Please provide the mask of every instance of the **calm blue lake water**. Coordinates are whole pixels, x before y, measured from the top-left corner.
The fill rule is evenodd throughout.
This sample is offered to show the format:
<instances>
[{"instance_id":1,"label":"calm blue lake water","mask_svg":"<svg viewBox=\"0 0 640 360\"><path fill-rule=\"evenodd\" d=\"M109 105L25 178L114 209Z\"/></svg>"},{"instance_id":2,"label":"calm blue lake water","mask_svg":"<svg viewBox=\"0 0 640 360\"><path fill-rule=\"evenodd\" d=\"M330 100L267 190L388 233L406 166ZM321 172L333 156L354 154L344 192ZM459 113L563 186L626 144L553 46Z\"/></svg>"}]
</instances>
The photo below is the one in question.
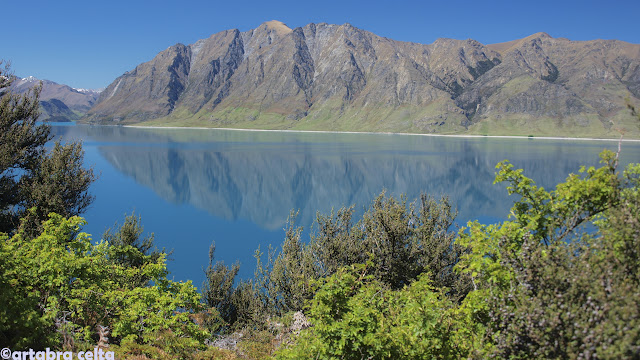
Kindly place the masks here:
<instances>
[{"instance_id":1,"label":"calm blue lake water","mask_svg":"<svg viewBox=\"0 0 640 360\"><path fill-rule=\"evenodd\" d=\"M74 125L53 125L53 133L64 140L82 140L85 151L85 164L93 166L100 177L90 190L97 198L84 216L88 222L84 229L97 241L106 229L132 212L141 215L146 232L153 232L158 246L174 250L168 269L176 280L192 279L197 287L201 286L208 261L208 250L212 241L216 241L216 258L228 264L240 260L242 277L252 277L255 264L253 253L260 245L264 251L269 243L279 247L284 237L283 227L291 210L299 210L298 224L304 226L307 237L317 211L328 213L333 208L354 204L361 210L384 189L395 195L405 194L412 200L422 192L438 196L445 193L459 210L458 222L462 224L474 219L489 223L505 219L514 199L507 196L504 185L493 185L496 164L506 158L544 187L552 186L583 165L597 165L599 152L605 148L617 150L617 142L476 138L455 138L376 134L344 134L253 132L228 130L152 129ZM640 161L640 143L624 143L621 159L623 163Z\"/></svg>"}]
</instances>

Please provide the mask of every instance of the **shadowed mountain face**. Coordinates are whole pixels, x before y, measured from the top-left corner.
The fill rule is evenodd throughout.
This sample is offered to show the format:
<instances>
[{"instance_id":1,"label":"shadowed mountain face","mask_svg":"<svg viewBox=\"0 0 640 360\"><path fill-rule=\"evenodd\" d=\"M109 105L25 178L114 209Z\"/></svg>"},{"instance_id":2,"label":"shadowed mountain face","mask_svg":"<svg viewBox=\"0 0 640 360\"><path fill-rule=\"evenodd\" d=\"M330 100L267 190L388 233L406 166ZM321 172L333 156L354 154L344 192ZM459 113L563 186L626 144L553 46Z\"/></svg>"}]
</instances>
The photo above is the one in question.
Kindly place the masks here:
<instances>
[{"instance_id":1,"label":"shadowed mountain face","mask_svg":"<svg viewBox=\"0 0 640 360\"><path fill-rule=\"evenodd\" d=\"M40 95L40 110L41 114L38 120L44 120L58 122L65 122L78 120L93 106L97 99L99 94L98 90L75 89L66 85L60 84L47 80L40 80L33 77L29 77L15 80L11 87L12 91L21 94L25 93L42 82L42 89Z\"/></svg>"},{"instance_id":2,"label":"shadowed mountain face","mask_svg":"<svg viewBox=\"0 0 640 360\"><path fill-rule=\"evenodd\" d=\"M640 135L637 124L632 122L626 110L625 97L638 104L640 96L640 46L613 40L575 41L555 39L544 33L502 44L485 45L473 40L440 39L428 45L389 40L350 25L310 24L294 30L277 21L270 21L253 30L242 32L235 30L224 31L190 45L177 44L160 53L152 60L117 78L102 94L85 119L90 122L107 124L140 122L157 119L153 124L168 124L180 126L241 127L250 128L381 131L435 133L475 132L486 133L590 135Z\"/></svg>"},{"instance_id":3,"label":"shadowed mountain face","mask_svg":"<svg viewBox=\"0 0 640 360\"><path fill-rule=\"evenodd\" d=\"M409 200L417 198L421 192L436 196L447 195L460 212L459 220L463 222L476 218L502 219L507 214L513 200L507 196L504 185L493 185L496 163L508 158L542 185L549 186L563 180L571 172L577 172L581 164L596 164L599 151L604 147L615 148L615 143L567 143L544 141L501 139L461 139L401 136L333 134L290 134L243 132L216 130L158 130L109 127L86 127L89 136L101 145L100 152L115 168L151 189L163 198L176 204L189 204L208 211L214 216L230 220L246 219L265 229L274 230L282 228L291 210L300 210L298 223L308 228L314 220L317 211L328 213L334 208L356 204L359 211L384 189L393 195L406 194ZM636 148L622 153L626 157L640 156Z\"/></svg>"}]
</instances>

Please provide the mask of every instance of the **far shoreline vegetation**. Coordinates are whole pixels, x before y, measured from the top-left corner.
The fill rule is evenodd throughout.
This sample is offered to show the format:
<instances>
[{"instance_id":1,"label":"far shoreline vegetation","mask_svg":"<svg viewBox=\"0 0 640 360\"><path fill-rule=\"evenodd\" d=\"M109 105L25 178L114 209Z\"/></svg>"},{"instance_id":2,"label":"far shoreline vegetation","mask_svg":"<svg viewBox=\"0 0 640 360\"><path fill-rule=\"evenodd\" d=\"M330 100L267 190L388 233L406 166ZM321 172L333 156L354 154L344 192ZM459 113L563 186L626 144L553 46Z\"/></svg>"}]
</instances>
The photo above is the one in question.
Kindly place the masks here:
<instances>
[{"instance_id":1,"label":"far shoreline vegetation","mask_svg":"<svg viewBox=\"0 0 640 360\"><path fill-rule=\"evenodd\" d=\"M473 220L457 232L452 226L457 214L445 195L426 194L414 200L380 193L358 220L354 218L353 206L316 216L316 231L303 240L292 210L283 243L276 248L257 249L254 279L236 281L239 265L215 262L215 243L211 248L206 282L200 290L191 283L168 280L167 251L154 248L153 236L143 236L142 220L133 214L103 234L97 243L80 230L85 221L80 216L93 199L87 190L95 178L92 169L83 169L81 144L56 144L50 152L44 146L51 138L49 125L37 123L38 89L21 97L6 91L12 79L6 66L0 74L0 139L0 215L0 344L13 350L50 348L77 352L98 346L115 352L117 358L146 359L264 359L339 358L482 359L489 358L538 359L593 358L612 359L640 357L640 163L618 168L619 153L602 151L600 167L583 168L550 190L542 189L506 160L498 164L495 182L506 182L509 194L519 196L507 221L487 226Z\"/></svg>"}]
</instances>

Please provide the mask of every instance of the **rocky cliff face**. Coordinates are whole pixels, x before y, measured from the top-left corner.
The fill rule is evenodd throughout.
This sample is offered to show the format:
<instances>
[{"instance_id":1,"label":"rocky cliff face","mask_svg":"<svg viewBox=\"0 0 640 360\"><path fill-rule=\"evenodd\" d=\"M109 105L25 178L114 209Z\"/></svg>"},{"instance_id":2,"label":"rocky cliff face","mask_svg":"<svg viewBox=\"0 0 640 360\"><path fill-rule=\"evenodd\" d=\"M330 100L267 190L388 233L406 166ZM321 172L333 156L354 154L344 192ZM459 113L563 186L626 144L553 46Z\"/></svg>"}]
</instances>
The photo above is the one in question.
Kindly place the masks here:
<instances>
[{"instance_id":1,"label":"rocky cliff face","mask_svg":"<svg viewBox=\"0 0 640 360\"><path fill-rule=\"evenodd\" d=\"M301 28L291 29L281 22L271 21L249 31L227 30L187 46L178 44L158 54L154 59L119 77L104 91L85 119L91 123L134 123L157 119L151 123L191 126L306 129L452 133L459 132L492 133L548 133L567 132L571 135L594 134L640 133L625 110L625 96L637 104L640 97L640 46L613 40L600 40L581 42L553 38L543 33L502 44L485 45L473 40L440 39L429 45L401 42L387 39L349 25L311 24Z\"/></svg>"}]
</instances>

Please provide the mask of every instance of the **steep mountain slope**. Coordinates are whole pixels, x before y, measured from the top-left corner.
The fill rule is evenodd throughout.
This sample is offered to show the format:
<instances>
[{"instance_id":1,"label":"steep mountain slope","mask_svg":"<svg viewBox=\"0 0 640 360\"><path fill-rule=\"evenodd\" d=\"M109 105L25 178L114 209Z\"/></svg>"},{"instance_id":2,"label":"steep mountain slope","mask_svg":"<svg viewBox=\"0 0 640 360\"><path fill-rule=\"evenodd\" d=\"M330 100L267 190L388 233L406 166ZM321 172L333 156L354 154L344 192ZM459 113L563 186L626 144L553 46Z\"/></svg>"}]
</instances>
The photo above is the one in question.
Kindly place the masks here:
<instances>
[{"instance_id":1,"label":"steep mountain slope","mask_svg":"<svg viewBox=\"0 0 640 360\"><path fill-rule=\"evenodd\" d=\"M40 80L30 76L30 77L18 79L12 84L11 90L19 94L25 93L30 89L42 83L42 89L40 95L40 108L41 114L39 119L51 121L64 122L77 120L85 114L93 106L97 99L100 92L96 90L76 89L70 87L66 85L60 84L47 80Z\"/></svg>"},{"instance_id":2,"label":"steep mountain slope","mask_svg":"<svg viewBox=\"0 0 640 360\"><path fill-rule=\"evenodd\" d=\"M629 136L640 136L640 131L626 111L625 96L636 104L640 95L640 45L608 40L579 42L553 38L543 32L504 44L484 45L474 40L439 39L432 44L426 45L390 40L349 25L311 24L293 30L279 21L270 21L251 31L226 30L188 46L177 44L160 53L152 60L119 77L104 91L85 119L89 122L109 124L145 123L159 125L289 129L381 131L433 133L532 134L619 136L620 131Z\"/></svg>"}]
</instances>

